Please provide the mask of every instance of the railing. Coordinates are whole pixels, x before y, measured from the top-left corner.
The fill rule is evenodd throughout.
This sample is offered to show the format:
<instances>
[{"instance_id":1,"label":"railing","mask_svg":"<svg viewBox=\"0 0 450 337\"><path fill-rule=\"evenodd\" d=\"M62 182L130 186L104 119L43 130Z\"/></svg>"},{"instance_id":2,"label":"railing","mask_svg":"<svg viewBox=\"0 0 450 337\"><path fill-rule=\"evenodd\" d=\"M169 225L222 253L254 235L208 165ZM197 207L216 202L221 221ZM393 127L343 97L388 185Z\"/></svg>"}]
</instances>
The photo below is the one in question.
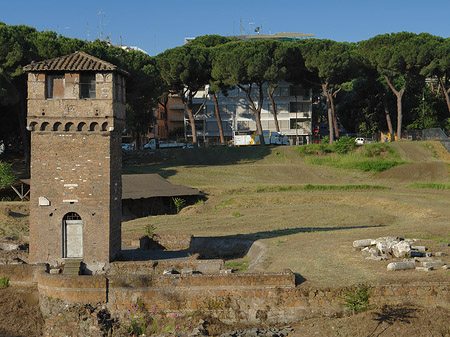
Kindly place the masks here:
<instances>
[{"instance_id":1,"label":"railing","mask_svg":"<svg viewBox=\"0 0 450 337\"><path fill-rule=\"evenodd\" d=\"M445 148L450 152L450 139L441 128L433 128L429 129L419 130L414 130L406 131L406 138L409 140L436 140L440 141Z\"/></svg>"}]
</instances>

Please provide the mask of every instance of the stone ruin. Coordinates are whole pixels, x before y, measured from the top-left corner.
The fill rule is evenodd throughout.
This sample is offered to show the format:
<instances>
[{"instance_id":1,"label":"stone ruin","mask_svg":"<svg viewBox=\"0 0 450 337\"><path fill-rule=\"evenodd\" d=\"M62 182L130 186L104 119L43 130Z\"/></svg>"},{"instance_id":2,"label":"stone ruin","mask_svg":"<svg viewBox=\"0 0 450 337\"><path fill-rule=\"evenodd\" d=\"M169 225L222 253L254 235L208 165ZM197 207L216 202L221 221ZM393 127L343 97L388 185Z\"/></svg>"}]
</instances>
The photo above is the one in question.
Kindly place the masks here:
<instances>
[{"instance_id":1,"label":"stone ruin","mask_svg":"<svg viewBox=\"0 0 450 337\"><path fill-rule=\"evenodd\" d=\"M450 265L445 262L441 259L449 254L442 252L430 252L426 246L413 245L419 240L415 239L406 239L398 237L388 236L390 237L382 237L375 239L370 239L354 240L353 245L354 249L358 251L368 260L382 261L385 260L397 260L386 265L388 271L395 271L413 269L420 271L431 271L439 268L446 269L450 269ZM446 247L450 246L450 243L441 242L438 246Z\"/></svg>"}]
</instances>

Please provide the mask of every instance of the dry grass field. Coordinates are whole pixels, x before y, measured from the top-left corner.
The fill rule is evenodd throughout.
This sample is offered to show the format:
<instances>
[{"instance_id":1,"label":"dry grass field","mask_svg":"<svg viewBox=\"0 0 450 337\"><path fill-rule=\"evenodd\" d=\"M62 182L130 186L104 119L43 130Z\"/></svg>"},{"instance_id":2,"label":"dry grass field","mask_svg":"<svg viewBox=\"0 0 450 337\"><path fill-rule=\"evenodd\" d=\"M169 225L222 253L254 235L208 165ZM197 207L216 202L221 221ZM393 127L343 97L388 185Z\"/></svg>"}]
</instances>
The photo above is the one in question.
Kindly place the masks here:
<instances>
[{"instance_id":1,"label":"dry grass field","mask_svg":"<svg viewBox=\"0 0 450 337\"><path fill-rule=\"evenodd\" d=\"M429 273L407 272L391 273L386 271L387 262L368 261L352 249L352 242L358 239L394 236L419 239L418 244L426 245L432 251L446 251L450 256L450 248L439 246L439 242L450 242L449 218L450 214L450 189L410 188L411 183L449 183L449 171L450 156L439 142L400 142L392 145L400 157L408 163L380 173L367 172L306 164L304 159L295 152L294 147L249 148L221 150L181 150L163 155L160 160L149 161L144 164L125 166L126 173L158 173L173 183L194 187L206 193L206 201L185 208L178 215L163 215L133 220L123 224L124 236L133 233L144 233L143 227L147 224L155 225L157 233L179 233L210 237L233 236L262 241L269 249L263 261L255 267L256 270L277 271L288 268L295 272L310 286L340 286L365 282L369 283L425 280L450 280L449 271L439 270ZM387 189L360 189L309 191L297 189L308 184L317 185L367 185L387 187Z\"/></svg>"}]
</instances>

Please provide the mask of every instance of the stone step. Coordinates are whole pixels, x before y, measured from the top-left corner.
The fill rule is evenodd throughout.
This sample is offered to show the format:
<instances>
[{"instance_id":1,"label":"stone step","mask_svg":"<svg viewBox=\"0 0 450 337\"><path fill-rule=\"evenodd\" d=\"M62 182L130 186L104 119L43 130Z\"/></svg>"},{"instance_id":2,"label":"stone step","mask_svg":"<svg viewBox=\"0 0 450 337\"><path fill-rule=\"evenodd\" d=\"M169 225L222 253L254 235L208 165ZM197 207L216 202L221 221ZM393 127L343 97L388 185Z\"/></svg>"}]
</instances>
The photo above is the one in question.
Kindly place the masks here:
<instances>
[{"instance_id":1,"label":"stone step","mask_svg":"<svg viewBox=\"0 0 450 337\"><path fill-rule=\"evenodd\" d=\"M80 268L82 260L80 259L66 259L65 262L65 264L63 272L64 275L79 275L80 271Z\"/></svg>"}]
</instances>

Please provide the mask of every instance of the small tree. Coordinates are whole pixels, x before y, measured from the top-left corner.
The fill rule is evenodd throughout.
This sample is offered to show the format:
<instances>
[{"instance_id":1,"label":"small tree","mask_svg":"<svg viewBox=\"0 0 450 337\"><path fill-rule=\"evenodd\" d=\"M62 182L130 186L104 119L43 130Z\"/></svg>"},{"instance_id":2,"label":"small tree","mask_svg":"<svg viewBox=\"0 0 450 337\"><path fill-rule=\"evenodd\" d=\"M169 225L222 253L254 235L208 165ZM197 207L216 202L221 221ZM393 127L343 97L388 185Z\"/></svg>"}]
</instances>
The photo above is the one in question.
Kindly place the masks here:
<instances>
[{"instance_id":1,"label":"small tree","mask_svg":"<svg viewBox=\"0 0 450 337\"><path fill-rule=\"evenodd\" d=\"M12 168L12 164L5 163L0 161L0 188L2 188L10 185L17 181L17 179L13 172Z\"/></svg>"}]
</instances>

